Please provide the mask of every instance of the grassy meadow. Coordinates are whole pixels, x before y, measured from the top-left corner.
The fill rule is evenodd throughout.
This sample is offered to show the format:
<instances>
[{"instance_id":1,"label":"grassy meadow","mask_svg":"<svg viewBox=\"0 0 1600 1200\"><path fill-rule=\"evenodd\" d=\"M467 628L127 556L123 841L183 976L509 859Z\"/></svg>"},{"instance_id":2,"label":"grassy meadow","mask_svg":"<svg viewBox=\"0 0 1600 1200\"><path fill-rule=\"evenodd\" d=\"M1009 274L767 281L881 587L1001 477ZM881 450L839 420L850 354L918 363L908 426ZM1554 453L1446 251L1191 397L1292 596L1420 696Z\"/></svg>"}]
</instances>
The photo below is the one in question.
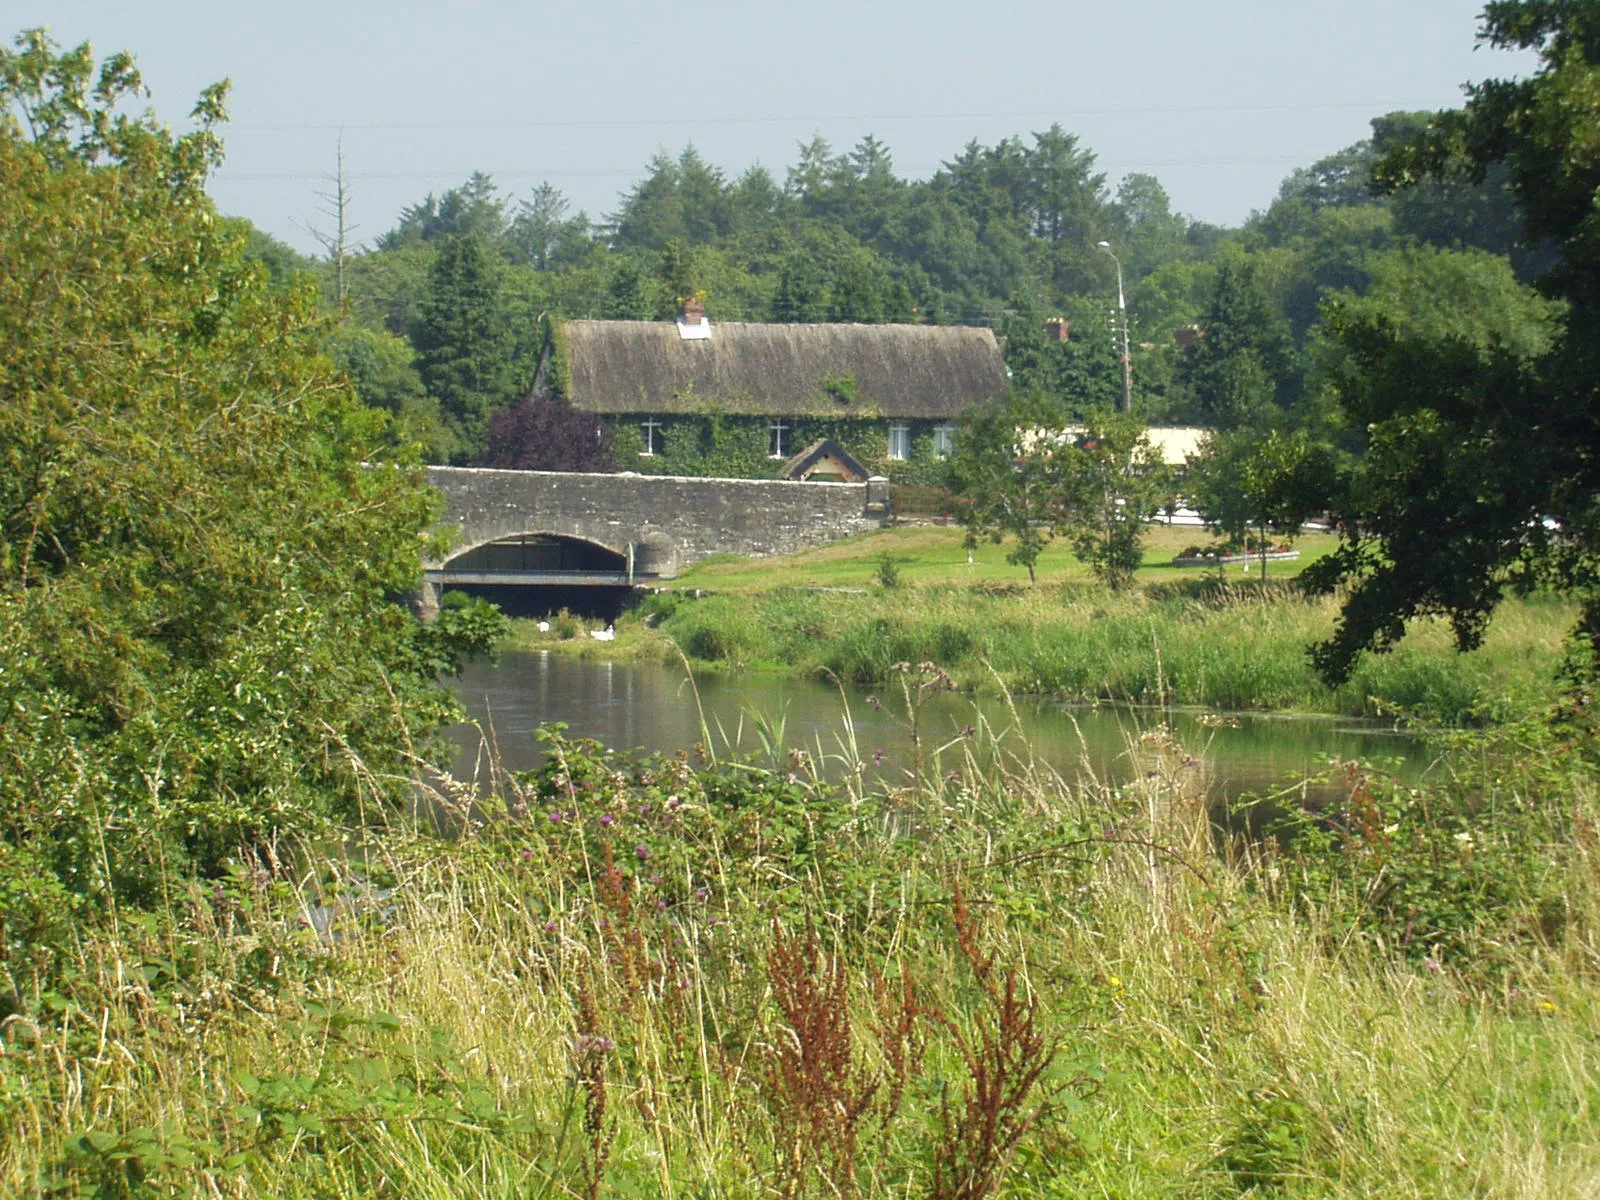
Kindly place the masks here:
<instances>
[{"instance_id":1,"label":"grassy meadow","mask_svg":"<svg viewBox=\"0 0 1600 1200\"><path fill-rule=\"evenodd\" d=\"M1420 621L1395 652L1364 658L1348 684L1330 689L1312 670L1305 649L1333 629L1338 599L1305 597L1285 582L1333 546L1327 535L1302 538L1300 561L1272 564L1267 585L1234 567L1219 580L1214 572L1154 565L1142 569L1135 588L1120 596L1103 588L1062 548L1051 548L1039 563L1039 583L1029 586L1023 569L1004 563L1004 546L980 545L969 567L958 529L921 527L889 530L785 559L705 562L618 623L615 643L590 643L578 621L558 621L547 635L519 621L516 643L615 657L675 658L680 651L699 666L795 671L873 687L887 681L894 663L934 661L966 689L1045 694L1076 701L1374 715L1395 712L1450 725L1499 721L1544 703L1576 609L1566 600L1538 597L1508 601L1496 616L1484 647L1462 656L1443 621ZM1173 552L1198 540L1192 530L1153 529L1146 561L1167 562ZM881 582L885 554L894 562L895 586Z\"/></svg>"}]
</instances>

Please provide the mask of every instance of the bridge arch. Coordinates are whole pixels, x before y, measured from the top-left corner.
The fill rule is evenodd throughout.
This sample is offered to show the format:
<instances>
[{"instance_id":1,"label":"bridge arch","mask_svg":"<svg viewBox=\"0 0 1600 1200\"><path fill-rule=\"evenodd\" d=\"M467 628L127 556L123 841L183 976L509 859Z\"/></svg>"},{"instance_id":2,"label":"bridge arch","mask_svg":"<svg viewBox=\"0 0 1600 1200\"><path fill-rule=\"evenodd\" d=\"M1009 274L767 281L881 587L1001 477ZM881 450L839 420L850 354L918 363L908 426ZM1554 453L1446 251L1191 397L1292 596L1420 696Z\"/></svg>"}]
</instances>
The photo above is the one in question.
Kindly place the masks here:
<instances>
[{"instance_id":1,"label":"bridge arch","mask_svg":"<svg viewBox=\"0 0 1600 1200\"><path fill-rule=\"evenodd\" d=\"M537 528L520 533L480 539L473 544L453 546L439 566L446 571L555 571L559 572L602 571L613 573L627 571L627 552L583 537Z\"/></svg>"},{"instance_id":2,"label":"bridge arch","mask_svg":"<svg viewBox=\"0 0 1600 1200\"><path fill-rule=\"evenodd\" d=\"M562 544L584 544L622 560L621 581L628 584L671 578L706 555L729 552L757 556L787 553L885 525L888 518L888 483L877 477L864 484L510 471L480 468L429 467L425 476L446 498L445 522L457 529L458 542L438 559L424 564L429 585L448 584L452 569L478 561L467 557L494 543L523 545L525 539L553 539ZM484 551L485 558L511 551Z\"/></svg>"}]
</instances>

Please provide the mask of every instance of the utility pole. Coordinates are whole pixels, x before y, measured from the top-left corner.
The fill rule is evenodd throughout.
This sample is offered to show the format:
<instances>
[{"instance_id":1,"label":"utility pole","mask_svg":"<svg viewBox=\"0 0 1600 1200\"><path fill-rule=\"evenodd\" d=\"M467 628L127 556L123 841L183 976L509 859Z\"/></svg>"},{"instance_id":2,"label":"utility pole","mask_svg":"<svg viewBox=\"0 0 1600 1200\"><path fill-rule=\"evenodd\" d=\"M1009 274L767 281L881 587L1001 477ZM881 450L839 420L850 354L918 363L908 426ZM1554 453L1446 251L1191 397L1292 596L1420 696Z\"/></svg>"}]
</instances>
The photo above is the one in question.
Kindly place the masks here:
<instances>
[{"instance_id":1,"label":"utility pole","mask_svg":"<svg viewBox=\"0 0 1600 1200\"><path fill-rule=\"evenodd\" d=\"M1111 257L1117 267L1118 309L1121 343L1121 361L1123 373L1122 400L1118 411L1124 412L1130 411L1132 390L1131 375L1131 358L1129 340L1129 325L1126 306L1121 262L1108 241L1102 240L1096 245Z\"/></svg>"}]
</instances>

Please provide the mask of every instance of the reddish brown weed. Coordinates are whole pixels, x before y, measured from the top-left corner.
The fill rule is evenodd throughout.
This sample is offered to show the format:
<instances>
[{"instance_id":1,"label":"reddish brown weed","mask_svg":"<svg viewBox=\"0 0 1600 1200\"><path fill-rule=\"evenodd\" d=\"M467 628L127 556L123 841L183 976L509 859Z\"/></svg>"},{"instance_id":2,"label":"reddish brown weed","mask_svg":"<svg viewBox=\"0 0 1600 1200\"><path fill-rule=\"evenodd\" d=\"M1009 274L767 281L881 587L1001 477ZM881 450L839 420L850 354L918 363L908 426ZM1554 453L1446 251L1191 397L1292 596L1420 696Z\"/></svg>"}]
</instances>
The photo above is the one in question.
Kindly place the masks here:
<instances>
[{"instance_id":1,"label":"reddish brown weed","mask_svg":"<svg viewBox=\"0 0 1600 1200\"><path fill-rule=\"evenodd\" d=\"M958 946L978 985L982 1002L967 1028L941 1011L929 1014L949 1032L967 1074L959 1104L952 1105L948 1096L941 1100L932 1192L933 1200L982 1200L996 1192L1020 1143L1044 1114L1049 1098L1035 1100L1036 1089L1058 1053L1057 1042L1041 1028L1035 999L1019 986L1016 967L997 975L994 955L981 951L979 926L958 883L954 894L953 914Z\"/></svg>"},{"instance_id":2,"label":"reddish brown weed","mask_svg":"<svg viewBox=\"0 0 1600 1200\"><path fill-rule=\"evenodd\" d=\"M883 1083L882 1075L864 1066L853 1049L846 976L842 962L824 952L813 929L800 939L776 929L768 958L769 982L785 1022L763 1067L764 1094L773 1118L775 1166L779 1196L791 1200L800 1193L809 1177L818 1171L842 1197L855 1194L855 1165L861 1127ZM896 1099L904 1084L895 1084Z\"/></svg>"}]
</instances>

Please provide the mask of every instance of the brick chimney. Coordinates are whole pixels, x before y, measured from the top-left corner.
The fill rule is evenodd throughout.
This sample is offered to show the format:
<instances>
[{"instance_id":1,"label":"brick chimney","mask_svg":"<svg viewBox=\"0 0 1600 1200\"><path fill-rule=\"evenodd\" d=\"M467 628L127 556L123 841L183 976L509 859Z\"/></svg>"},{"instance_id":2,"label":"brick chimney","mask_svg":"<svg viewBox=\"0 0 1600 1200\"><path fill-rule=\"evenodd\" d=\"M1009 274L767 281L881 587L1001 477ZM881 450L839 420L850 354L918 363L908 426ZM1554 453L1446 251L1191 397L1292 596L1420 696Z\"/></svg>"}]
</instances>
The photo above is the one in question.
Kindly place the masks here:
<instances>
[{"instance_id":1,"label":"brick chimney","mask_svg":"<svg viewBox=\"0 0 1600 1200\"><path fill-rule=\"evenodd\" d=\"M1057 316L1046 319L1044 327L1047 340L1063 344L1069 340L1070 330L1070 324L1065 318Z\"/></svg>"},{"instance_id":2,"label":"brick chimney","mask_svg":"<svg viewBox=\"0 0 1600 1200\"><path fill-rule=\"evenodd\" d=\"M1180 348L1190 349L1197 345L1204 337L1204 330L1199 325L1185 325L1178 327L1175 331L1175 342Z\"/></svg>"},{"instance_id":3,"label":"brick chimney","mask_svg":"<svg viewBox=\"0 0 1600 1200\"><path fill-rule=\"evenodd\" d=\"M705 311L703 302L697 296L692 296L682 301L681 314L683 324L687 326L700 326L704 321Z\"/></svg>"}]
</instances>

